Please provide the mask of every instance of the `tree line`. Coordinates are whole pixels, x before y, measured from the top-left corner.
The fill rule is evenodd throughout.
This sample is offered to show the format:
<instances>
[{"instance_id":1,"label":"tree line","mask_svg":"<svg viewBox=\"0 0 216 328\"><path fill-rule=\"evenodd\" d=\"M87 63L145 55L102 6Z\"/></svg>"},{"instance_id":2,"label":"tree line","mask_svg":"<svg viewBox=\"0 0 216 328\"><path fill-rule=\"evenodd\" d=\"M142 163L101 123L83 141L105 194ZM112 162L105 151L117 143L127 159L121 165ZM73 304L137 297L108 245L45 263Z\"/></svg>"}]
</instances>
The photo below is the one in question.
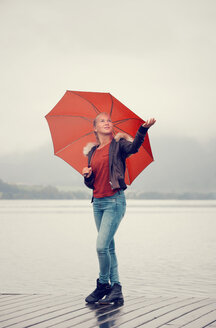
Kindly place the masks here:
<instances>
[{"instance_id":1,"label":"tree line","mask_svg":"<svg viewBox=\"0 0 216 328\"><path fill-rule=\"evenodd\" d=\"M91 199L91 190L84 190L62 191L56 187L52 186L43 186L39 185L34 186L11 184L7 183L0 179L0 199ZM162 199L197 200L201 200L208 199L212 200L216 199L216 192L203 193L193 192L186 192L182 193L174 192L149 192L131 191L129 188L126 192L128 199L142 199L153 200Z\"/></svg>"}]
</instances>

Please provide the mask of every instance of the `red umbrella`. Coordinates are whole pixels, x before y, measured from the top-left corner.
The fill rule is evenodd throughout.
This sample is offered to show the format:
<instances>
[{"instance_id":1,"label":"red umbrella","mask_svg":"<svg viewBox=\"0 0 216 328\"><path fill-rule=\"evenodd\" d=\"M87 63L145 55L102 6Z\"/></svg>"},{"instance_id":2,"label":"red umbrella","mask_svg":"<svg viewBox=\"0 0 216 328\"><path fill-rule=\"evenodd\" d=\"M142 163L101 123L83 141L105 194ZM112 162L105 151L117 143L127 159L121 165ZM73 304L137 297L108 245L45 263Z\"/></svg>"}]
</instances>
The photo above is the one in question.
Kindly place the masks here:
<instances>
[{"instance_id":1,"label":"red umbrella","mask_svg":"<svg viewBox=\"0 0 216 328\"><path fill-rule=\"evenodd\" d=\"M81 174L84 166L87 166L87 159L83 152L84 146L89 142L96 142L93 130L93 119L101 112L106 112L110 114L113 124L114 134L120 132L124 132L133 137L135 137L137 130L144 121L109 93L71 91L67 91L56 105L46 116L49 125L54 147L54 154L66 161ZM126 161L126 166L125 181L129 186L135 178L153 161L153 157L149 141L148 133L143 143L139 150L139 152L129 157Z\"/></svg>"}]
</instances>

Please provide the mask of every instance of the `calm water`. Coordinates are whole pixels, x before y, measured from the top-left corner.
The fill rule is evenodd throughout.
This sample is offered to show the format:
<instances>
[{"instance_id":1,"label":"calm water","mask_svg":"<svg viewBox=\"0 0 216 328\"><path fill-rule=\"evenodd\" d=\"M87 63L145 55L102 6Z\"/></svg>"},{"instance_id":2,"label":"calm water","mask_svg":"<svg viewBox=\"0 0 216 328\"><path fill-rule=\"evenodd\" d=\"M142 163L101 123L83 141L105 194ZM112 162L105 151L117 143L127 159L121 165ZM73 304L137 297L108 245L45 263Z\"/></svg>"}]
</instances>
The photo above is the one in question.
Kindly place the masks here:
<instances>
[{"instance_id":1,"label":"calm water","mask_svg":"<svg viewBox=\"0 0 216 328\"><path fill-rule=\"evenodd\" d=\"M206 297L216 297L216 201L138 201L128 200L127 212L120 226L116 236L116 241L121 281L125 295L137 292L148 295L188 295ZM96 230L94 223L90 201L76 200L23 200L7 201L1 200L0 208L0 292L15 293L77 293L85 295L93 289L98 273L98 264L95 250Z\"/></svg>"}]
</instances>

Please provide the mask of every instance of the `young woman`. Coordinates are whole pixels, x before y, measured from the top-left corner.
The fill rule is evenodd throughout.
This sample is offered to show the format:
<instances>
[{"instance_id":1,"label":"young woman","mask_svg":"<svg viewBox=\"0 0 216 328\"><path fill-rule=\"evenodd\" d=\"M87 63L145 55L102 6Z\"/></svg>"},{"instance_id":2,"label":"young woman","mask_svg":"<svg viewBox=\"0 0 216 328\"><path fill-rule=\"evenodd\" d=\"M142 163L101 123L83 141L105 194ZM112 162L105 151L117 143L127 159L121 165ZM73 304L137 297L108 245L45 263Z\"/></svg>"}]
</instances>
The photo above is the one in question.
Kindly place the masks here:
<instances>
[{"instance_id":1,"label":"young woman","mask_svg":"<svg viewBox=\"0 0 216 328\"><path fill-rule=\"evenodd\" d=\"M113 303L123 305L124 301L118 271L118 265L115 250L114 236L125 213L126 205L124 190L127 188L124 180L125 172L125 161L128 156L137 152L142 144L144 140L147 130L155 123L155 119L152 118L142 125L137 132L134 140L124 133L120 133L113 137L113 125L109 114L105 113L101 113L94 119L94 132L97 140L97 144L88 144L84 149L84 153L88 158L88 167L84 167L82 172L86 186L93 189L93 209L96 226L98 231L97 242L97 252L98 256L100 273L96 283L96 289L84 300L88 303L94 303L99 301L100 304L108 304Z\"/></svg>"}]
</instances>

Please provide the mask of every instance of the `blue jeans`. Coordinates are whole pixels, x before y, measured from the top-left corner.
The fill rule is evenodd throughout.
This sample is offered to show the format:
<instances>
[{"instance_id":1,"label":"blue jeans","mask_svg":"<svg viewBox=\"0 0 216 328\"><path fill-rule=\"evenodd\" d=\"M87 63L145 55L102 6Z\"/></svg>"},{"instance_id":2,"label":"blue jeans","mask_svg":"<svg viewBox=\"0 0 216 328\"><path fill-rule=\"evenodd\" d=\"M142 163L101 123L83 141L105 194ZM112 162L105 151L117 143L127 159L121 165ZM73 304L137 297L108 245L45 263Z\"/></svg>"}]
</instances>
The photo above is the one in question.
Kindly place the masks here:
<instances>
[{"instance_id":1,"label":"blue jeans","mask_svg":"<svg viewBox=\"0 0 216 328\"><path fill-rule=\"evenodd\" d=\"M115 251L115 247L114 236L123 217L125 213L126 207L125 195L123 190L120 190L112 196L100 198L94 198L93 205L94 216L96 225L98 231L97 242L97 251L99 262L99 270L100 268L99 279L100 283L108 283L110 279L112 287L115 283L119 283L118 264L116 255Z\"/></svg>"}]
</instances>

